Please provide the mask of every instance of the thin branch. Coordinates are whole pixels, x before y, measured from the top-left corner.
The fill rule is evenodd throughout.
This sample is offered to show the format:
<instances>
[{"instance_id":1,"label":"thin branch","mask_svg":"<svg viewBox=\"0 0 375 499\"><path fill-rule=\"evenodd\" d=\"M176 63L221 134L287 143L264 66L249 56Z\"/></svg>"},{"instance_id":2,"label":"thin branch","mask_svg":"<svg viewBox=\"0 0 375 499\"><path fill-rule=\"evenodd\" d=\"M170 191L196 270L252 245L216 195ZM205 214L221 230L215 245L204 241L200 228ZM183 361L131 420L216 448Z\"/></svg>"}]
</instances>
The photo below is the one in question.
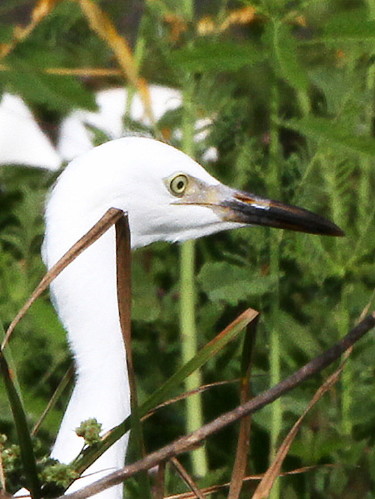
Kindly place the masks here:
<instances>
[{"instance_id":1,"label":"thin branch","mask_svg":"<svg viewBox=\"0 0 375 499\"><path fill-rule=\"evenodd\" d=\"M333 346L306 364L300 369L270 389L233 410L226 413L192 433L178 439L155 452L151 453L143 459L127 466L121 470L114 472L92 484L87 486L76 492L59 497L58 499L84 499L122 482L135 474L149 469L168 459L190 450L198 445L202 444L203 440L225 427L267 405L313 376L335 361L349 348L371 329L375 326L375 311L352 329L345 337Z\"/></svg>"},{"instance_id":2,"label":"thin branch","mask_svg":"<svg viewBox=\"0 0 375 499\"><path fill-rule=\"evenodd\" d=\"M164 499L165 474L166 463L165 462L158 464L153 487L153 499Z\"/></svg>"}]
</instances>

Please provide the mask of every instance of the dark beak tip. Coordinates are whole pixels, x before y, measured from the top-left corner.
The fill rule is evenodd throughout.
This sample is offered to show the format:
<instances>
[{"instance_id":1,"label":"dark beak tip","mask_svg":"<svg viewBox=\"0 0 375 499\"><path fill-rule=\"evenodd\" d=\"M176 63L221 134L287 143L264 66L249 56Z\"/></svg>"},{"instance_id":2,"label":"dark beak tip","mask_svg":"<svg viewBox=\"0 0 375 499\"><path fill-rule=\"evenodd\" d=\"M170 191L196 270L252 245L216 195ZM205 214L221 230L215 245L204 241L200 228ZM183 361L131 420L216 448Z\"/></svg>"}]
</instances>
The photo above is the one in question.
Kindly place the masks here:
<instances>
[{"instance_id":1,"label":"dark beak tip","mask_svg":"<svg viewBox=\"0 0 375 499\"><path fill-rule=\"evenodd\" d=\"M224 204L231 210L230 219L241 222L253 225L259 225L302 232L324 236L345 237L345 232L333 222L323 217L303 208L296 206L285 204L278 201L267 200L245 193L238 193L235 198Z\"/></svg>"},{"instance_id":2,"label":"dark beak tip","mask_svg":"<svg viewBox=\"0 0 375 499\"><path fill-rule=\"evenodd\" d=\"M345 237L346 235L342 229L332 222L329 222L329 225L325 224L322 226L313 227L313 223L309 228L308 224L307 226L297 228L295 227L291 230L296 230L300 232L304 232L322 236L341 237Z\"/></svg>"},{"instance_id":3,"label":"dark beak tip","mask_svg":"<svg viewBox=\"0 0 375 499\"><path fill-rule=\"evenodd\" d=\"M335 234L333 234L334 236L339 237L346 237L346 233L342 230L339 227Z\"/></svg>"},{"instance_id":4,"label":"dark beak tip","mask_svg":"<svg viewBox=\"0 0 375 499\"><path fill-rule=\"evenodd\" d=\"M345 237L346 235L344 231L338 226L332 222L330 222L330 227L325 231L320 234L322 235L326 235L336 237Z\"/></svg>"}]
</instances>

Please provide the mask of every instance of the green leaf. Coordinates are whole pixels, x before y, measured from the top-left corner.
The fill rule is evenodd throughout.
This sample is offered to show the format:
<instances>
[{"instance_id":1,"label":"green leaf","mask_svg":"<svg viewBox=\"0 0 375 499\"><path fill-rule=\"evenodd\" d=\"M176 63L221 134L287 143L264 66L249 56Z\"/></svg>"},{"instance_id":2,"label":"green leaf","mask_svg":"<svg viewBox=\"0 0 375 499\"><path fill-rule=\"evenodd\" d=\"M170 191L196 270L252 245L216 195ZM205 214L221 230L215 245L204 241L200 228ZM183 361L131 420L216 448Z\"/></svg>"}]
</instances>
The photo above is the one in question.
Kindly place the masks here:
<instances>
[{"instance_id":1,"label":"green leaf","mask_svg":"<svg viewBox=\"0 0 375 499\"><path fill-rule=\"evenodd\" d=\"M264 59L264 54L260 52L255 46L249 43L218 42L206 41L201 40L192 46L183 48L171 54L172 63L182 67L184 70L195 71L215 71L219 72L224 71L234 71L246 66L254 65Z\"/></svg>"},{"instance_id":2,"label":"green leaf","mask_svg":"<svg viewBox=\"0 0 375 499\"><path fill-rule=\"evenodd\" d=\"M13 379L13 375L3 351L0 351L0 369L13 415L21 452L21 458L24 468L26 478L27 486L31 493L33 499L39 499L41 495L40 485L38 477L36 462L30 432L27 424L26 415L16 384ZM4 338L4 332L1 326L1 337Z\"/></svg>"},{"instance_id":3,"label":"green leaf","mask_svg":"<svg viewBox=\"0 0 375 499\"><path fill-rule=\"evenodd\" d=\"M157 286L152 284L150 276L141 263L135 260L132 267L132 279L133 283L132 296L132 320L135 320L147 322L153 322L159 317L161 308L160 302L157 295Z\"/></svg>"},{"instance_id":4,"label":"green leaf","mask_svg":"<svg viewBox=\"0 0 375 499\"><path fill-rule=\"evenodd\" d=\"M231 305L235 305L251 296L260 296L270 290L276 281L275 277L271 276L249 276L246 269L232 265L226 262L216 262L214 263L208 263L204 264L197 278L203 290L211 301L223 301Z\"/></svg>"},{"instance_id":5,"label":"green leaf","mask_svg":"<svg viewBox=\"0 0 375 499\"><path fill-rule=\"evenodd\" d=\"M287 347L289 351L295 349L303 352L306 356L311 357L317 355L320 351L320 345L315 336L311 332L310 330L299 323L289 314L281 310L279 310L277 314L278 329L280 333L285 339L283 342ZM292 356L293 360L296 356Z\"/></svg>"},{"instance_id":6,"label":"green leaf","mask_svg":"<svg viewBox=\"0 0 375 499\"><path fill-rule=\"evenodd\" d=\"M287 128L293 129L310 138L323 140L334 147L338 146L353 152L371 156L375 156L375 141L372 137L355 135L331 120L323 118L310 116L299 120L291 120L280 123Z\"/></svg>"},{"instance_id":7,"label":"green leaf","mask_svg":"<svg viewBox=\"0 0 375 499\"><path fill-rule=\"evenodd\" d=\"M298 90L307 90L308 84L308 79L305 70L298 60L297 47L296 41L291 31L291 27L285 24L279 23L275 23L271 25L272 27L272 31L271 35L272 39L272 49L280 74L290 85Z\"/></svg>"},{"instance_id":8,"label":"green leaf","mask_svg":"<svg viewBox=\"0 0 375 499\"><path fill-rule=\"evenodd\" d=\"M39 105L43 105L53 111L67 112L73 107L93 108L92 99L89 94L78 81L69 76L61 76L42 73L31 68L27 71L16 70L8 73L8 81L11 91L21 95L25 100Z\"/></svg>"},{"instance_id":9,"label":"green leaf","mask_svg":"<svg viewBox=\"0 0 375 499\"><path fill-rule=\"evenodd\" d=\"M27 101L38 105L42 105L53 111L65 112L69 111L72 107L79 107L93 110L97 109L93 94L86 90L84 86L80 83L78 79L71 76L52 74L47 73L45 69L65 65L65 60L58 54L38 47L35 51L24 49L22 53L18 55L12 55L8 60L9 71L0 73L0 82L4 80L5 87L14 93L21 95Z\"/></svg>"},{"instance_id":10,"label":"green leaf","mask_svg":"<svg viewBox=\"0 0 375 499\"><path fill-rule=\"evenodd\" d=\"M327 42L331 43L354 42L375 41L375 21L366 19L367 9L357 9L349 12L339 13L323 26L321 35L311 40L303 42L304 44L309 43Z\"/></svg>"}]
</instances>

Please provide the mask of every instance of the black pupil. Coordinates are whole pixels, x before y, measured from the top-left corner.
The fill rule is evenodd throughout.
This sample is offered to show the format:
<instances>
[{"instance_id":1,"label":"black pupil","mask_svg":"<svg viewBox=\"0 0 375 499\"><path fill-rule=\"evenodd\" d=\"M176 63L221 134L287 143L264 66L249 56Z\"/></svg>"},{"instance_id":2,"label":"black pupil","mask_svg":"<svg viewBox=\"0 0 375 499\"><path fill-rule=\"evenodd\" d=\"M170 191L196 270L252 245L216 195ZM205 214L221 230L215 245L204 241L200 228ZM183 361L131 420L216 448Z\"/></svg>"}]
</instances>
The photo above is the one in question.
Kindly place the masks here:
<instances>
[{"instance_id":1,"label":"black pupil","mask_svg":"<svg viewBox=\"0 0 375 499\"><path fill-rule=\"evenodd\" d=\"M177 189L180 190L182 190L184 186L184 182L181 180L179 181L178 181L177 185Z\"/></svg>"}]
</instances>

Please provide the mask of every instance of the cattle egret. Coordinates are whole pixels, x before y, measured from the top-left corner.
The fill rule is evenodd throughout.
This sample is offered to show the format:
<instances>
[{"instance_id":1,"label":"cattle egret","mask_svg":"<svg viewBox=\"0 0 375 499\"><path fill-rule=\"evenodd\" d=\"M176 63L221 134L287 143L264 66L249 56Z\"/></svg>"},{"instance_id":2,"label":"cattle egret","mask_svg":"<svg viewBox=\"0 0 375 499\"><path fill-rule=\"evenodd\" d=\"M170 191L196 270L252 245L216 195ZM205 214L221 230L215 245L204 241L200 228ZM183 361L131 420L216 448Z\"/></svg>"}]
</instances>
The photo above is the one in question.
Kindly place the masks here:
<instances>
[{"instance_id":1,"label":"cattle egret","mask_svg":"<svg viewBox=\"0 0 375 499\"><path fill-rule=\"evenodd\" d=\"M247 225L265 225L316 234L340 236L344 233L333 223L306 210L239 191L223 185L187 155L168 145L146 137L125 137L105 143L72 161L62 173L52 191L46 207L46 233L43 248L44 261L49 268L112 207L128 212L132 249L157 241L177 242ZM87 418L96 418L105 432L122 422L130 413L128 376L125 367L125 351L119 321L116 288L115 238L113 227L84 252L56 278L51 287L55 306L68 333L70 346L75 356L77 376L75 387L52 451L52 457L66 463L72 461L82 449L83 441L74 431ZM124 436L100 457L86 472L87 476L78 480L70 487L70 491L76 490L123 466L128 436ZM123 496L121 484L100 493L100 499L118 499Z\"/></svg>"}]
</instances>

